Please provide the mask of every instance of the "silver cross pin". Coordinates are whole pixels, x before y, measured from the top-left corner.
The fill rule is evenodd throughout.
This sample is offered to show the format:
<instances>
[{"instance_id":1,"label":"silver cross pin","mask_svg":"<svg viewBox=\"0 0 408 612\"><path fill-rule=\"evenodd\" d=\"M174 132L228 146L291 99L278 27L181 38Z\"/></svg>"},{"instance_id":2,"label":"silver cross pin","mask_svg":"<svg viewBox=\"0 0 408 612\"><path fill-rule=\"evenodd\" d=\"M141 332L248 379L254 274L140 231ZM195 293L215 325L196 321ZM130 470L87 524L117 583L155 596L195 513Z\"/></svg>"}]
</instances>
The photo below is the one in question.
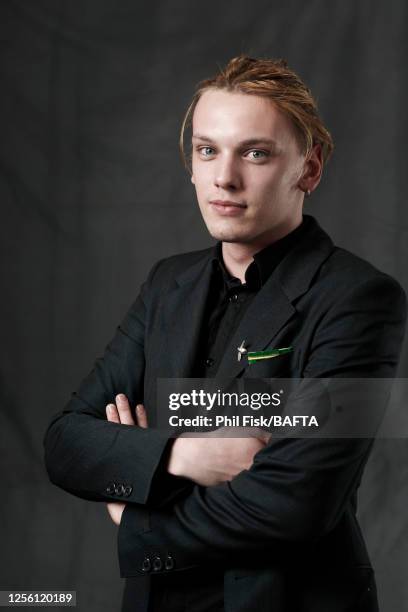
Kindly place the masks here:
<instances>
[{"instance_id":1,"label":"silver cross pin","mask_svg":"<svg viewBox=\"0 0 408 612\"><path fill-rule=\"evenodd\" d=\"M237 347L238 354L237 357L238 362L240 362L244 354L245 355L247 353L247 349L245 347L245 341L244 339L239 347Z\"/></svg>"}]
</instances>

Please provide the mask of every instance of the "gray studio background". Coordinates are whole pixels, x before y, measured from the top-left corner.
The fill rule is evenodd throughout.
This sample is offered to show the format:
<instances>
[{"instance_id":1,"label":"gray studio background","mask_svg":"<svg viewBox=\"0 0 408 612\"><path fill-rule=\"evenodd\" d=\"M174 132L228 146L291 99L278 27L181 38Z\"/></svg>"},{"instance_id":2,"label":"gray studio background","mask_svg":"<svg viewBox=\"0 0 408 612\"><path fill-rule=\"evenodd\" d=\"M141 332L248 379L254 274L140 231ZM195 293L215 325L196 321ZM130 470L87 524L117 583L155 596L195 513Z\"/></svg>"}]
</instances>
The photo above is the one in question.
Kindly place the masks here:
<instances>
[{"instance_id":1,"label":"gray studio background","mask_svg":"<svg viewBox=\"0 0 408 612\"><path fill-rule=\"evenodd\" d=\"M116 529L108 518L104 505L82 501L48 484L43 464L42 437L50 417L62 407L104 348L153 263L166 255L206 247L210 243L195 202L193 189L179 159L177 147L179 125L196 83L239 52L287 58L314 90L337 147L318 190L307 203L306 211L314 215L340 246L348 248L397 278L407 291L408 209L406 201L407 73L407 2L362 0L218 1L50 0L0 0L0 175L2 296L0 301L1 333L1 509L0 589L77 589L80 611L95 612L119 610L122 588L116 554ZM382 611L404 610L408 599L406 572L408 560L408 442L404 440L379 440L366 471L360 495L360 518L376 571ZM405 346L400 375L407 376L408 354Z\"/></svg>"}]
</instances>

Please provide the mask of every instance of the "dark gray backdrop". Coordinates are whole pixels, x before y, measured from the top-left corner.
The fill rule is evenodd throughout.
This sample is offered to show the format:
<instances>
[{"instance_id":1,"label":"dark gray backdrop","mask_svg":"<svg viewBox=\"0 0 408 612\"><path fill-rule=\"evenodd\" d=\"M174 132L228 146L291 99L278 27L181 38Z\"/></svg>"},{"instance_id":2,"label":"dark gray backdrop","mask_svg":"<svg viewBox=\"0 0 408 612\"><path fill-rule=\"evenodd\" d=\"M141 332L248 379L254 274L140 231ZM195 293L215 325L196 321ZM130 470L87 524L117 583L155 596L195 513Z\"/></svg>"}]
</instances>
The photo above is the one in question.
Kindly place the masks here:
<instances>
[{"instance_id":1,"label":"dark gray backdrop","mask_svg":"<svg viewBox=\"0 0 408 612\"><path fill-rule=\"evenodd\" d=\"M407 74L407 3L360 0L213 1L57 0L2 0L0 6L0 175L2 287L1 312L1 556L0 589L77 589L81 612L118 611L122 587L116 557L116 528L109 522L104 506L71 497L48 483L42 461L42 435L51 416L60 409L106 344L154 261L164 256L210 244L199 214L192 187L177 155L178 128L196 81L212 74L218 64L241 52L287 58L313 88L337 147L317 193L307 202L307 209L339 243L396 277L407 290L408 216L406 200ZM367 469L360 496L360 517L376 569L383 611L403 610L408 598L406 568L408 560L407 475L408 444L403 440L378 442ZM405 347L400 376L407 376L408 354Z\"/></svg>"}]
</instances>

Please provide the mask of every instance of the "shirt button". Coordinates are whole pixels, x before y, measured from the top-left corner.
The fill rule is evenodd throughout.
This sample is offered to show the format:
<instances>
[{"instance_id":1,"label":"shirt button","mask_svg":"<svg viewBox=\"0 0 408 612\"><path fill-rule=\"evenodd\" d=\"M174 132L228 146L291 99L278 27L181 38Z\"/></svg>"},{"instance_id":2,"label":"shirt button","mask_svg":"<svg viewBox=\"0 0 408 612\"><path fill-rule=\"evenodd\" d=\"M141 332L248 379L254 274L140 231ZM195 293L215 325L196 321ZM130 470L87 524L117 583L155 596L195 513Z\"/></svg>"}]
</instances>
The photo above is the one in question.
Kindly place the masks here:
<instances>
[{"instance_id":1,"label":"shirt button","mask_svg":"<svg viewBox=\"0 0 408 612\"><path fill-rule=\"evenodd\" d=\"M229 297L230 302L236 302L238 299L238 295L236 294L234 294L230 296L230 299Z\"/></svg>"},{"instance_id":2,"label":"shirt button","mask_svg":"<svg viewBox=\"0 0 408 612\"><path fill-rule=\"evenodd\" d=\"M212 367L214 364L214 359L210 358L207 358L205 362L205 365L208 367Z\"/></svg>"}]
</instances>

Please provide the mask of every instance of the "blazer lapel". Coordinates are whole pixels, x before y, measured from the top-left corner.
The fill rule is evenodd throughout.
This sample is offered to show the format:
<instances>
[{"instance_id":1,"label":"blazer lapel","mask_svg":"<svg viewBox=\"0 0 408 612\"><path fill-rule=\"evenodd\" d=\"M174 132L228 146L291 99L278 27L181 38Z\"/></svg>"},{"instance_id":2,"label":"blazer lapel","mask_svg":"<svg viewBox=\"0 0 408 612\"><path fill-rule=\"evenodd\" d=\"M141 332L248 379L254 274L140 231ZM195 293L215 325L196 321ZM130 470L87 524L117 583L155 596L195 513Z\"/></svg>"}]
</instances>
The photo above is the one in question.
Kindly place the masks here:
<instances>
[{"instance_id":1,"label":"blazer lapel","mask_svg":"<svg viewBox=\"0 0 408 612\"><path fill-rule=\"evenodd\" d=\"M221 378L233 378L237 376L248 366L246 355L238 362L238 346L245 340L245 348L250 351L263 350L268 346L274 337L296 311L276 280L271 278L265 286L257 293L226 348L216 375Z\"/></svg>"},{"instance_id":2,"label":"blazer lapel","mask_svg":"<svg viewBox=\"0 0 408 612\"><path fill-rule=\"evenodd\" d=\"M296 315L296 299L306 292L310 286L317 271L333 250L333 243L327 234L323 231L315 220L311 217L310 230L303 235L296 248L285 257L253 300L227 346L216 375L221 378L233 378L241 374L248 365L247 359L237 360L237 349L244 339L249 350L264 350L273 343L274 338L291 317ZM163 299L163 317L164 333L160 336L162 344L157 355L159 375L171 378L188 378L191 374L199 345L205 307L209 291L213 267L213 248L204 253L202 258L176 277L175 286Z\"/></svg>"},{"instance_id":3,"label":"blazer lapel","mask_svg":"<svg viewBox=\"0 0 408 612\"><path fill-rule=\"evenodd\" d=\"M190 267L176 278L176 286L165 298L164 321L165 328L164 345L161 351L162 359L166 362L161 370L167 372L166 376L177 378L190 377L202 329L202 322L206 303L210 287L212 268L213 251L211 248L202 260Z\"/></svg>"},{"instance_id":4,"label":"blazer lapel","mask_svg":"<svg viewBox=\"0 0 408 612\"><path fill-rule=\"evenodd\" d=\"M311 228L303 237L295 249L288 254L278 266L266 283L254 298L227 346L216 375L221 378L232 378L241 374L249 365L246 357L238 361L238 347L245 339L245 347L251 351L257 351L264 350L273 343L274 338L282 328L296 312L294 302L308 290L317 271L333 250L333 244L330 238L320 227L316 221L312 218Z\"/></svg>"}]
</instances>

